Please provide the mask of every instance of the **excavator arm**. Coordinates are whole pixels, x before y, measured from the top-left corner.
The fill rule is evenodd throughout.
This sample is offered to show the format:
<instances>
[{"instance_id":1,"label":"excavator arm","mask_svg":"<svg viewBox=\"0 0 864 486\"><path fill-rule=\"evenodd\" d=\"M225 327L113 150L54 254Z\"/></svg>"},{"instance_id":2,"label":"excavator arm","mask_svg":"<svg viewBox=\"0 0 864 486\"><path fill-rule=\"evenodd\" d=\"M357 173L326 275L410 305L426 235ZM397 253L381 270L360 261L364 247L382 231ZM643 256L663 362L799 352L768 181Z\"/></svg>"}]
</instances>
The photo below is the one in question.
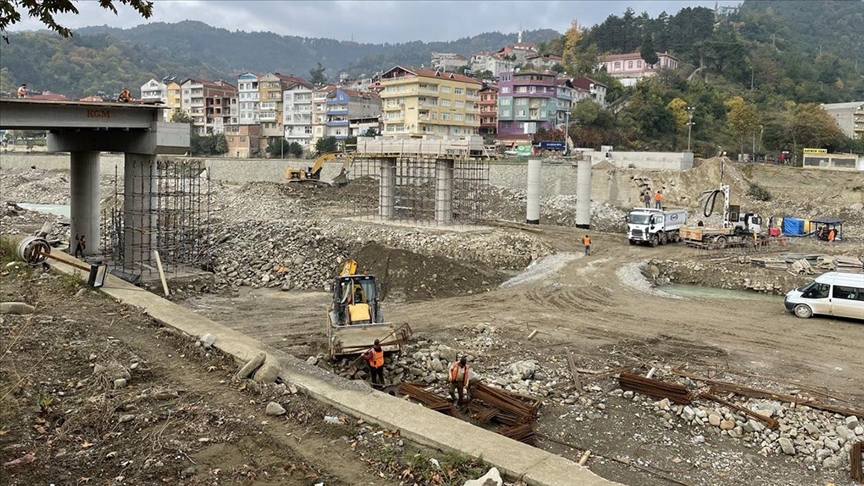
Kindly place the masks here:
<instances>
[{"instance_id":1,"label":"excavator arm","mask_svg":"<svg viewBox=\"0 0 864 486\"><path fill-rule=\"evenodd\" d=\"M320 155L315 161L313 165L306 170L291 168L286 169L285 176L286 179L295 181L316 180L320 180L320 172L326 162L339 158L345 158L342 168L342 172L335 182L339 185L343 183L347 183L347 177L344 175L347 171L352 159L344 153L337 152L335 153L328 153Z\"/></svg>"}]
</instances>

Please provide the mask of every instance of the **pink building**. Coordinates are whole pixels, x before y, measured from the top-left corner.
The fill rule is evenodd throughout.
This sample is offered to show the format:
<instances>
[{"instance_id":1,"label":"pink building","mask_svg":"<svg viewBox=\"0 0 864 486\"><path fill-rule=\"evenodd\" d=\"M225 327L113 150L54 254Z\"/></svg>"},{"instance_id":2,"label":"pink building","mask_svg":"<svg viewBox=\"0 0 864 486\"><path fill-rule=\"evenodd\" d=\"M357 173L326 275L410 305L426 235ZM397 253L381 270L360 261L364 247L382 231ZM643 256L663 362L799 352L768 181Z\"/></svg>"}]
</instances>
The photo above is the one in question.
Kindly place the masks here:
<instances>
[{"instance_id":1,"label":"pink building","mask_svg":"<svg viewBox=\"0 0 864 486\"><path fill-rule=\"evenodd\" d=\"M618 78L622 85L627 86L632 86L645 77L653 76L657 69L665 68L674 69L678 67L679 60L668 53L657 53L659 60L656 64L650 65L643 61L639 52L633 52L635 53L607 55L602 58L600 64L600 68L605 70L614 77Z\"/></svg>"}]
</instances>

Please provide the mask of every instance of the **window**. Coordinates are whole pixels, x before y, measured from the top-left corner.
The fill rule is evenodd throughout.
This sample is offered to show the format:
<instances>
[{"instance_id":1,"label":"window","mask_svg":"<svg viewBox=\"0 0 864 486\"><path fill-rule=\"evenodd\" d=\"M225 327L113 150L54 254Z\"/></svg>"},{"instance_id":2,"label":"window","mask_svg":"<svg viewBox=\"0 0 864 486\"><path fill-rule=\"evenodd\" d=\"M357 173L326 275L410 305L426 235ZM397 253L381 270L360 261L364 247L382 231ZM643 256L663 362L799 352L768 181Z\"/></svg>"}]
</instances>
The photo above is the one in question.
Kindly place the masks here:
<instances>
[{"instance_id":1,"label":"window","mask_svg":"<svg viewBox=\"0 0 864 486\"><path fill-rule=\"evenodd\" d=\"M519 117L525 117L526 115L526 110L522 109L524 110L517 110L516 115Z\"/></svg>"},{"instance_id":2,"label":"window","mask_svg":"<svg viewBox=\"0 0 864 486\"><path fill-rule=\"evenodd\" d=\"M464 119L464 115L460 113L456 113L455 115L454 113L453 120L456 121L463 121Z\"/></svg>"},{"instance_id":3,"label":"window","mask_svg":"<svg viewBox=\"0 0 864 486\"><path fill-rule=\"evenodd\" d=\"M441 86L440 91L442 93L451 93L451 88L447 86Z\"/></svg>"},{"instance_id":4,"label":"window","mask_svg":"<svg viewBox=\"0 0 864 486\"><path fill-rule=\"evenodd\" d=\"M458 100L454 102L454 107L459 108L463 108L465 105L466 104L462 101L458 101Z\"/></svg>"},{"instance_id":5,"label":"window","mask_svg":"<svg viewBox=\"0 0 864 486\"><path fill-rule=\"evenodd\" d=\"M500 91L502 94L506 94L510 93L510 87L502 87L501 86Z\"/></svg>"},{"instance_id":6,"label":"window","mask_svg":"<svg viewBox=\"0 0 864 486\"><path fill-rule=\"evenodd\" d=\"M441 113L441 120L450 120L450 114L446 113Z\"/></svg>"},{"instance_id":7,"label":"window","mask_svg":"<svg viewBox=\"0 0 864 486\"><path fill-rule=\"evenodd\" d=\"M616 71L621 69L621 63L620 61L616 61L615 63L614 61L614 70L616 70Z\"/></svg>"},{"instance_id":8,"label":"window","mask_svg":"<svg viewBox=\"0 0 864 486\"><path fill-rule=\"evenodd\" d=\"M308 135L311 135L312 133L312 127L310 126L305 126L304 129L304 133Z\"/></svg>"},{"instance_id":9,"label":"window","mask_svg":"<svg viewBox=\"0 0 864 486\"><path fill-rule=\"evenodd\" d=\"M864 288L846 287L834 285L832 293L833 298L838 299L855 300L859 300L864 301Z\"/></svg>"},{"instance_id":10,"label":"window","mask_svg":"<svg viewBox=\"0 0 864 486\"><path fill-rule=\"evenodd\" d=\"M536 87L534 86L530 86L528 92L531 93L535 93L536 91Z\"/></svg>"},{"instance_id":11,"label":"window","mask_svg":"<svg viewBox=\"0 0 864 486\"><path fill-rule=\"evenodd\" d=\"M501 106L510 106L511 104L511 98L504 98L500 99Z\"/></svg>"},{"instance_id":12,"label":"window","mask_svg":"<svg viewBox=\"0 0 864 486\"><path fill-rule=\"evenodd\" d=\"M526 98L516 98L515 103L513 103L517 106L524 106L528 105L528 99Z\"/></svg>"},{"instance_id":13,"label":"window","mask_svg":"<svg viewBox=\"0 0 864 486\"><path fill-rule=\"evenodd\" d=\"M633 67L633 61L628 61L628 69L632 69Z\"/></svg>"},{"instance_id":14,"label":"window","mask_svg":"<svg viewBox=\"0 0 864 486\"><path fill-rule=\"evenodd\" d=\"M507 117L511 117L512 115L512 113L510 109L506 109L502 111L502 115L501 116L506 118Z\"/></svg>"},{"instance_id":15,"label":"window","mask_svg":"<svg viewBox=\"0 0 864 486\"><path fill-rule=\"evenodd\" d=\"M511 81L511 75L509 74L505 74L507 75L503 75L501 79L503 81Z\"/></svg>"},{"instance_id":16,"label":"window","mask_svg":"<svg viewBox=\"0 0 864 486\"><path fill-rule=\"evenodd\" d=\"M450 100L446 99L442 99L441 101L440 99L440 106L450 107Z\"/></svg>"},{"instance_id":17,"label":"window","mask_svg":"<svg viewBox=\"0 0 864 486\"><path fill-rule=\"evenodd\" d=\"M828 298L830 286L827 284L815 283L808 286L803 294L804 297L809 298L817 299Z\"/></svg>"},{"instance_id":18,"label":"window","mask_svg":"<svg viewBox=\"0 0 864 486\"><path fill-rule=\"evenodd\" d=\"M463 94L463 88L460 88L458 87L454 89L454 94L458 94L459 95Z\"/></svg>"},{"instance_id":19,"label":"window","mask_svg":"<svg viewBox=\"0 0 864 486\"><path fill-rule=\"evenodd\" d=\"M642 68L642 61L640 60L641 61L636 61L636 67L638 68Z\"/></svg>"},{"instance_id":20,"label":"window","mask_svg":"<svg viewBox=\"0 0 864 486\"><path fill-rule=\"evenodd\" d=\"M527 93L527 87L525 86L518 86L520 87L516 87L515 92L518 93Z\"/></svg>"}]
</instances>

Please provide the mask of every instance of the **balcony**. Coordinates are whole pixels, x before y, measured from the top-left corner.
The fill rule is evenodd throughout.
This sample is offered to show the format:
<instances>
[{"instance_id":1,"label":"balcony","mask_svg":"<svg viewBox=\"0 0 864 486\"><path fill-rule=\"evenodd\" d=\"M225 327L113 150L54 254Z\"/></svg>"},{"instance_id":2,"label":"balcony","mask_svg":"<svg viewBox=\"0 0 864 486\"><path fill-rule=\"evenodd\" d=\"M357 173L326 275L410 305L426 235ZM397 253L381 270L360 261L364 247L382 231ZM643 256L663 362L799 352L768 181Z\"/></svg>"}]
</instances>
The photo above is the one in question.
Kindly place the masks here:
<instances>
[{"instance_id":1,"label":"balcony","mask_svg":"<svg viewBox=\"0 0 864 486\"><path fill-rule=\"evenodd\" d=\"M260 113L259 116L259 121L262 122L273 122L277 121L277 117L276 113L271 112L269 113Z\"/></svg>"},{"instance_id":2,"label":"balcony","mask_svg":"<svg viewBox=\"0 0 864 486\"><path fill-rule=\"evenodd\" d=\"M404 105L399 104L396 104L392 105L386 105L383 107L383 111L400 111L404 109Z\"/></svg>"},{"instance_id":3,"label":"balcony","mask_svg":"<svg viewBox=\"0 0 864 486\"><path fill-rule=\"evenodd\" d=\"M344 106L335 106L333 107L328 107L326 110L326 114L331 115L347 115L348 113L348 108Z\"/></svg>"},{"instance_id":4,"label":"balcony","mask_svg":"<svg viewBox=\"0 0 864 486\"><path fill-rule=\"evenodd\" d=\"M345 127L349 126L349 121L347 120L331 120L327 121L326 126L331 127Z\"/></svg>"}]
</instances>

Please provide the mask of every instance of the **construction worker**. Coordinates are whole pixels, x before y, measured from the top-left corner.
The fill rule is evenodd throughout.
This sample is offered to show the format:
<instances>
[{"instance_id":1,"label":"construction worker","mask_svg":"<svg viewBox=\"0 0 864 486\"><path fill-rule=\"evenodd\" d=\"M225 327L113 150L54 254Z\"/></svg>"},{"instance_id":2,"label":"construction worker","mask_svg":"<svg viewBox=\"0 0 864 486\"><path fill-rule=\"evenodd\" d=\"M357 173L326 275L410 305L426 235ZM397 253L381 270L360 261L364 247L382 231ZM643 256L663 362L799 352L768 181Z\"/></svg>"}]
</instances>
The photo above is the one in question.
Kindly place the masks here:
<instances>
[{"instance_id":1,"label":"construction worker","mask_svg":"<svg viewBox=\"0 0 864 486\"><path fill-rule=\"evenodd\" d=\"M86 248L86 239L84 234L80 235L76 235L75 239L76 245L74 252L74 256L77 258L84 258L84 251Z\"/></svg>"},{"instance_id":2,"label":"construction worker","mask_svg":"<svg viewBox=\"0 0 864 486\"><path fill-rule=\"evenodd\" d=\"M650 208L650 204L651 198L650 188L649 188L643 193L642 197L645 207L646 208Z\"/></svg>"},{"instance_id":3,"label":"construction worker","mask_svg":"<svg viewBox=\"0 0 864 486\"><path fill-rule=\"evenodd\" d=\"M463 389L468 387L469 380L469 368L466 357L462 357L459 361L453 363L449 370L449 394L451 399L455 401L454 390L458 390L459 404L462 404L464 399L463 393L464 393Z\"/></svg>"},{"instance_id":4,"label":"construction worker","mask_svg":"<svg viewBox=\"0 0 864 486\"><path fill-rule=\"evenodd\" d=\"M662 195L660 190L657 190L656 194L654 195L655 207L657 209L662 209L662 202L661 204L662 199Z\"/></svg>"},{"instance_id":5,"label":"construction worker","mask_svg":"<svg viewBox=\"0 0 864 486\"><path fill-rule=\"evenodd\" d=\"M584 251L586 256L590 256L590 251L591 241L589 236L585 235L582 239L582 242L584 246Z\"/></svg>"},{"instance_id":6,"label":"construction worker","mask_svg":"<svg viewBox=\"0 0 864 486\"><path fill-rule=\"evenodd\" d=\"M27 86L26 84L21 84L17 91L17 97L22 99L27 97L26 96Z\"/></svg>"},{"instance_id":7,"label":"construction worker","mask_svg":"<svg viewBox=\"0 0 864 486\"><path fill-rule=\"evenodd\" d=\"M369 349L363 356L366 360L370 369L371 380L373 387L377 384L383 387L384 383L384 377L383 373L384 367L384 351L380 344L380 340L376 339L372 348Z\"/></svg>"},{"instance_id":8,"label":"construction worker","mask_svg":"<svg viewBox=\"0 0 864 486\"><path fill-rule=\"evenodd\" d=\"M836 237L836 232L833 228L829 230L828 235L828 241L832 243L834 242Z\"/></svg>"},{"instance_id":9,"label":"construction worker","mask_svg":"<svg viewBox=\"0 0 864 486\"><path fill-rule=\"evenodd\" d=\"M121 92L118 99L122 102L128 102L132 100L131 94L129 90L127 90L129 89L124 87Z\"/></svg>"}]
</instances>

